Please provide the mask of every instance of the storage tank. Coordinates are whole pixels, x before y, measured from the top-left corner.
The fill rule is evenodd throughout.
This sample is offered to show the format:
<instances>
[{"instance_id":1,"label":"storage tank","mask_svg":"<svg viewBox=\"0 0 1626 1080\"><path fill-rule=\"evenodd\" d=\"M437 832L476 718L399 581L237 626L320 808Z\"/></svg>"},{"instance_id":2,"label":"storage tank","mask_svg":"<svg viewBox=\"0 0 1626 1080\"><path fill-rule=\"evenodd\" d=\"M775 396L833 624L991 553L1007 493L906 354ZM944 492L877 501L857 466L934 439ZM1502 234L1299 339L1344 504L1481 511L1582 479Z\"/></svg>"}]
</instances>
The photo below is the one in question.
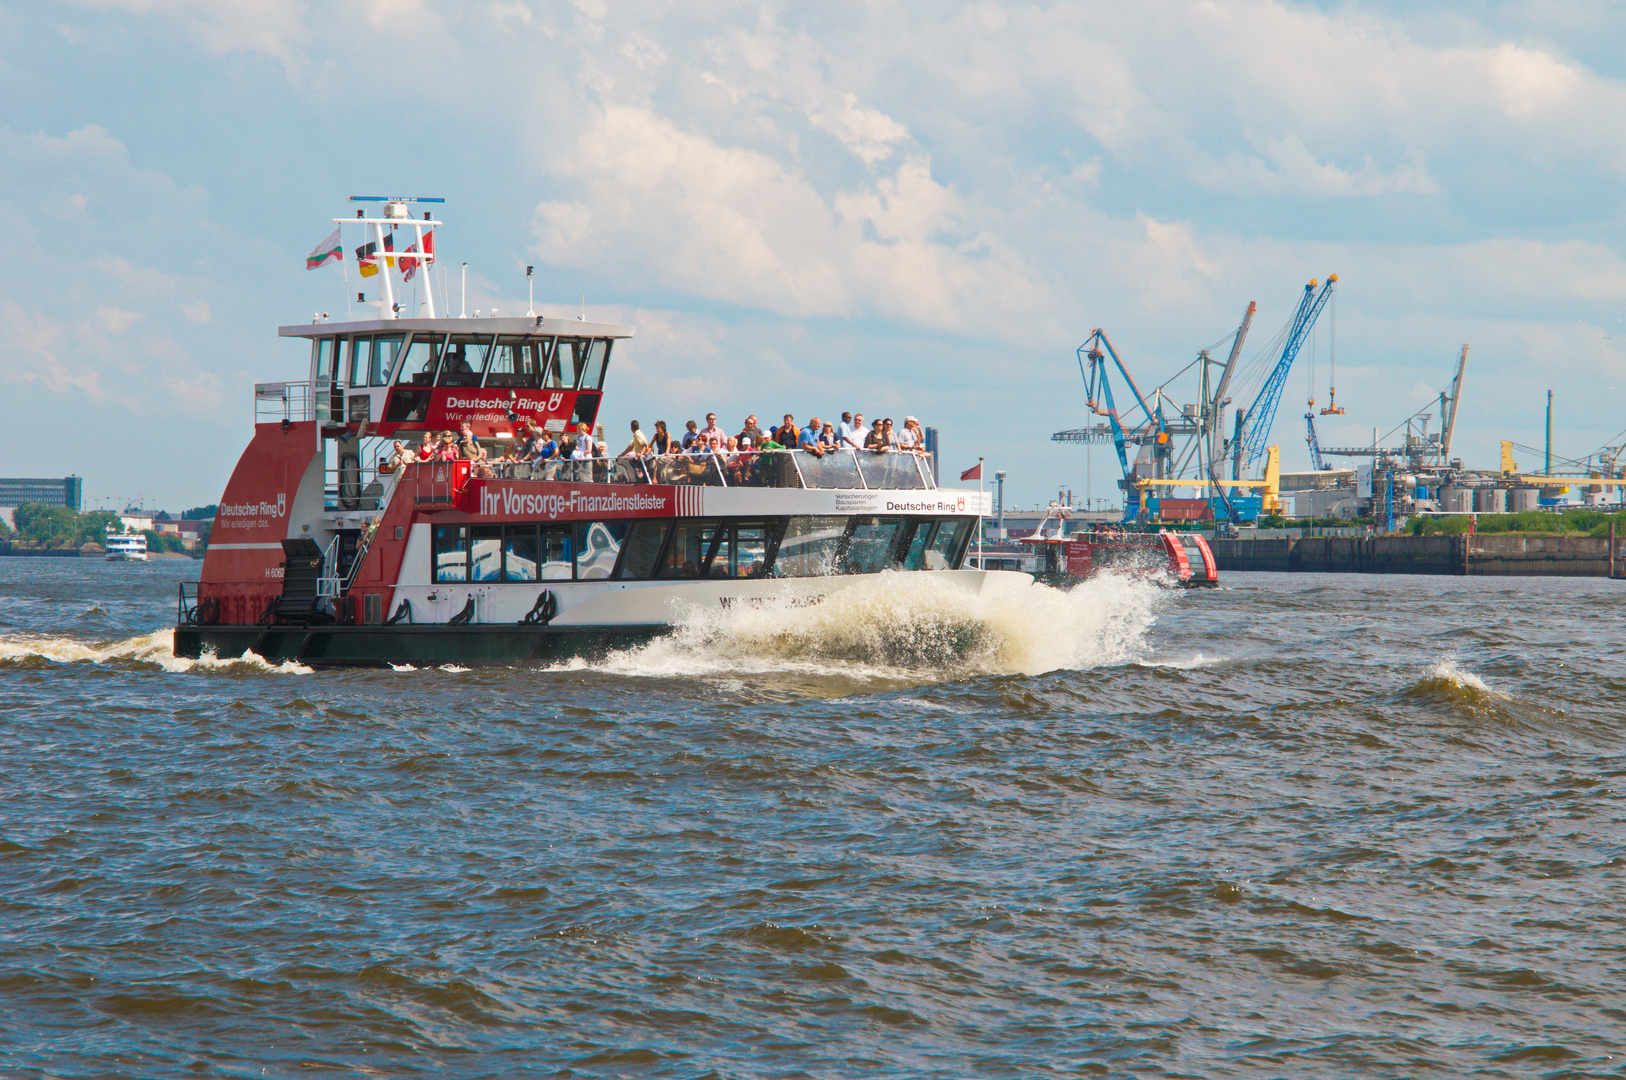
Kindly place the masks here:
<instances>
[{"instance_id":1,"label":"storage tank","mask_svg":"<svg viewBox=\"0 0 1626 1080\"><path fill-rule=\"evenodd\" d=\"M1479 513L1503 514L1507 512L1507 493L1505 489L1497 487L1477 488L1474 493L1474 509Z\"/></svg>"},{"instance_id":2,"label":"storage tank","mask_svg":"<svg viewBox=\"0 0 1626 1080\"><path fill-rule=\"evenodd\" d=\"M1441 487L1439 501L1442 512L1447 513L1471 513L1474 508L1474 497L1473 489L1460 486L1451 485Z\"/></svg>"},{"instance_id":3,"label":"storage tank","mask_svg":"<svg viewBox=\"0 0 1626 1080\"><path fill-rule=\"evenodd\" d=\"M1516 513L1539 510L1540 488L1533 486L1520 486L1512 489L1509 493L1511 511Z\"/></svg>"}]
</instances>

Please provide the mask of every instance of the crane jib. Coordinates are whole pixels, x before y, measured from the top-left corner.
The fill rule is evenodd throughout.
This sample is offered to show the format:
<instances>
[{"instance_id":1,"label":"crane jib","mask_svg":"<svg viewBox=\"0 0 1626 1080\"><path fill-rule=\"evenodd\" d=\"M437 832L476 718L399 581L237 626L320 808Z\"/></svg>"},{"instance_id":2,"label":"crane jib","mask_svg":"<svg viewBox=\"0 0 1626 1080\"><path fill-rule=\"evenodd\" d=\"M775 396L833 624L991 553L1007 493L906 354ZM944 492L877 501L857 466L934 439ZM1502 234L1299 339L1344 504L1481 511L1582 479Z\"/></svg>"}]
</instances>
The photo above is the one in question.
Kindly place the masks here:
<instances>
[{"instance_id":1,"label":"crane jib","mask_svg":"<svg viewBox=\"0 0 1626 1080\"><path fill-rule=\"evenodd\" d=\"M1242 424L1241 442L1233 459L1233 479L1239 479L1243 469L1251 471L1256 461L1263 455L1283 389L1291 366L1333 289L1338 277L1330 274L1318 291L1314 281L1306 285L1279 358Z\"/></svg>"}]
</instances>

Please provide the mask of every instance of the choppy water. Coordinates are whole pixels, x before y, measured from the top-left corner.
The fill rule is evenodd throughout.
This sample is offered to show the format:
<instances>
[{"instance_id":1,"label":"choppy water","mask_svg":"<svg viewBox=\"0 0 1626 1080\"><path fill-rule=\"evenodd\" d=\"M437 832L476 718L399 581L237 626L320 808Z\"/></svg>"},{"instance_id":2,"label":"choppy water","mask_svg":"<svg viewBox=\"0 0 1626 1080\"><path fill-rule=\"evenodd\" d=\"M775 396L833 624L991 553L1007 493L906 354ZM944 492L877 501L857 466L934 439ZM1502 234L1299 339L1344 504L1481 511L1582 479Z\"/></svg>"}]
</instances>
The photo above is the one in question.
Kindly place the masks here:
<instances>
[{"instance_id":1,"label":"choppy water","mask_svg":"<svg viewBox=\"0 0 1626 1080\"><path fill-rule=\"evenodd\" d=\"M166 647L176 582L197 564L0 559L0 1071L7 1076L1301 1076L1621 1076L1626 1033L1620 583L1232 574L1221 592L1179 594L1116 580L984 607L895 581L812 615L740 611L602 664L547 670L320 672L241 661L177 662Z\"/></svg>"}]
</instances>

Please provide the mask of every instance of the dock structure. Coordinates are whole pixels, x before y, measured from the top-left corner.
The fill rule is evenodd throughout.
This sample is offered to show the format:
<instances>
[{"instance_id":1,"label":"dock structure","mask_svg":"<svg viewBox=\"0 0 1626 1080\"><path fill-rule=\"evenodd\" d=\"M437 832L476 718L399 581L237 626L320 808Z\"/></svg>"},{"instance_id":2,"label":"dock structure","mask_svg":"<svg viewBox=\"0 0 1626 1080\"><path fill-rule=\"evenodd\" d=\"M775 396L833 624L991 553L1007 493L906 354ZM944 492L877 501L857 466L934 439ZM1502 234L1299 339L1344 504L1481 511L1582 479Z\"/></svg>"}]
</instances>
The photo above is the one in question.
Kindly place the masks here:
<instances>
[{"instance_id":1,"label":"dock structure","mask_svg":"<svg viewBox=\"0 0 1626 1080\"><path fill-rule=\"evenodd\" d=\"M1349 537L1331 536L1218 539L1208 541L1222 571L1248 571L1511 576L1620 577L1624 572L1618 543L1613 537L1484 535L1436 536L1371 535Z\"/></svg>"}]
</instances>

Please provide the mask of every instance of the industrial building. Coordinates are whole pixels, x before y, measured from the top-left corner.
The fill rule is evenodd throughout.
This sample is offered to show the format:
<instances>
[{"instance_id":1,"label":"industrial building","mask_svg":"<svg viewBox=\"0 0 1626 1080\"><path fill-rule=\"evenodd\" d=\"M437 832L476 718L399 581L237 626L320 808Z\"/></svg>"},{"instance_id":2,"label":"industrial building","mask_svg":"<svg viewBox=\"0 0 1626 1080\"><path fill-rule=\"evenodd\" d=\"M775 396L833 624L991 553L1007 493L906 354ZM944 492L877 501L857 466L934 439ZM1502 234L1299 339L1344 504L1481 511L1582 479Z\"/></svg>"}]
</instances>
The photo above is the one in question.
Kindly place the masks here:
<instances>
[{"instance_id":1,"label":"industrial building","mask_svg":"<svg viewBox=\"0 0 1626 1080\"><path fill-rule=\"evenodd\" d=\"M76 475L63 478L0 478L0 515L11 525L15 525L15 509L24 503L38 503L54 507L63 507L81 513L83 502L83 480Z\"/></svg>"}]
</instances>

